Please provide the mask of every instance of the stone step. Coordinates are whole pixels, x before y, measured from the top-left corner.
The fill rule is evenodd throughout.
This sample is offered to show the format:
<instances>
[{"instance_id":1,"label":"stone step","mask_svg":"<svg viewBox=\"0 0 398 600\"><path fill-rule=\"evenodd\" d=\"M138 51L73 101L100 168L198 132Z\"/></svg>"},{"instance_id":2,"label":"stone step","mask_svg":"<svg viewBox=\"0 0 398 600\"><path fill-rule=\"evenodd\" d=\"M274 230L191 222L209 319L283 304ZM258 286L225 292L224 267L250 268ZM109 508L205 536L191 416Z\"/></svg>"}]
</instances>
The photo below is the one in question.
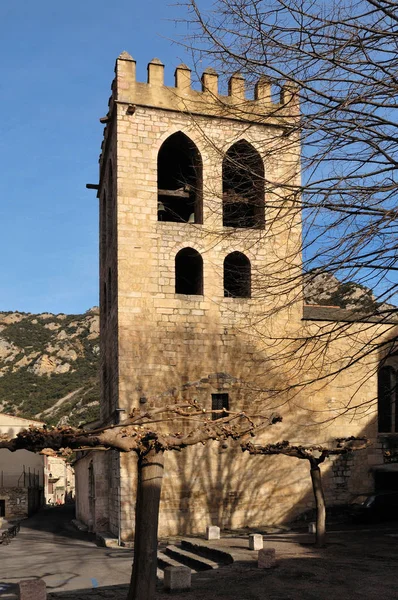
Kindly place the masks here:
<instances>
[{"instance_id":1,"label":"stone step","mask_svg":"<svg viewBox=\"0 0 398 600\"><path fill-rule=\"evenodd\" d=\"M187 538L181 540L181 548L194 554L212 560L220 566L231 564L234 562L232 554L227 551L214 547L211 542L199 540L196 538L191 539Z\"/></svg>"},{"instance_id":2,"label":"stone step","mask_svg":"<svg viewBox=\"0 0 398 600\"><path fill-rule=\"evenodd\" d=\"M158 568L162 570L169 566L173 566L178 567L182 566L182 565L181 561L176 560L174 557L162 551L158 550L158 555L157 553L158 561ZM192 568L192 572L196 572L196 570Z\"/></svg>"},{"instance_id":3,"label":"stone step","mask_svg":"<svg viewBox=\"0 0 398 600\"><path fill-rule=\"evenodd\" d=\"M167 546L165 551L167 555L171 557L176 561L191 568L192 571L201 571L219 568L219 563L208 558L199 555L189 550L173 545Z\"/></svg>"}]
</instances>

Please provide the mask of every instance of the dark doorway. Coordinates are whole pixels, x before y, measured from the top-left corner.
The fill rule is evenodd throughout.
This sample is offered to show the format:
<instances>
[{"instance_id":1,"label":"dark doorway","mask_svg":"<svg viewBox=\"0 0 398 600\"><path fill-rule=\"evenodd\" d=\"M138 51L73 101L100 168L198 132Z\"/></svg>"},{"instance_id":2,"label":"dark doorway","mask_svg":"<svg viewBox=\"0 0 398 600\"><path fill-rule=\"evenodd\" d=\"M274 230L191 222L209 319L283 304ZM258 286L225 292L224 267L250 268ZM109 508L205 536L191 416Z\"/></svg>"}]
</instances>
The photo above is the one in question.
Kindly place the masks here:
<instances>
[{"instance_id":1,"label":"dark doorway","mask_svg":"<svg viewBox=\"0 0 398 600\"><path fill-rule=\"evenodd\" d=\"M374 475L375 477L375 492L389 490L394 491L398 491L398 471L376 471Z\"/></svg>"},{"instance_id":2,"label":"dark doorway","mask_svg":"<svg viewBox=\"0 0 398 600\"><path fill-rule=\"evenodd\" d=\"M5 517L5 500L0 500L0 517Z\"/></svg>"}]
</instances>

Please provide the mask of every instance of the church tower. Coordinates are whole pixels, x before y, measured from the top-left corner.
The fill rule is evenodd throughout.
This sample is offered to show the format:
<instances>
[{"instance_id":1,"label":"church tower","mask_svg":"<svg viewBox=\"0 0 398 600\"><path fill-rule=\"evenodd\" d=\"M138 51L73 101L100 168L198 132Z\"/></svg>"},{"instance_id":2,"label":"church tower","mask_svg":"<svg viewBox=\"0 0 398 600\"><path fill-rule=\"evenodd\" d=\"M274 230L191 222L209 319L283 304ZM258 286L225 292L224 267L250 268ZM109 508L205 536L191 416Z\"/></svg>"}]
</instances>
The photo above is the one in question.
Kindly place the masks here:
<instances>
[{"instance_id":1,"label":"church tower","mask_svg":"<svg viewBox=\"0 0 398 600\"><path fill-rule=\"evenodd\" d=\"M118 57L105 127L100 164L99 202L100 206L101 412L102 423L116 423L134 408L167 394L197 399L206 409L247 410L259 400L259 390L266 389L266 351L262 334L300 323L302 302L275 292L278 284L301 273L301 228L298 201L290 192L300 183L297 91L286 83L279 98L274 102L269 81L264 78L256 83L253 99L246 99L244 78L238 73L229 80L227 96L219 94L217 73L209 68L202 74L202 92L192 89L190 68L182 64L175 70L175 87L164 86L164 65L156 58L148 64L148 83L136 82L136 62L125 51ZM160 535L203 531L207 524L234 527L264 522L264 496L259 487L253 496L256 474L248 469L246 458L214 445L209 448L193 448L167 458L160 518ZM109 455L108 506L109 529L127 539L131 534L135 476L133 456Z\"/></svg>"}]
</instances>

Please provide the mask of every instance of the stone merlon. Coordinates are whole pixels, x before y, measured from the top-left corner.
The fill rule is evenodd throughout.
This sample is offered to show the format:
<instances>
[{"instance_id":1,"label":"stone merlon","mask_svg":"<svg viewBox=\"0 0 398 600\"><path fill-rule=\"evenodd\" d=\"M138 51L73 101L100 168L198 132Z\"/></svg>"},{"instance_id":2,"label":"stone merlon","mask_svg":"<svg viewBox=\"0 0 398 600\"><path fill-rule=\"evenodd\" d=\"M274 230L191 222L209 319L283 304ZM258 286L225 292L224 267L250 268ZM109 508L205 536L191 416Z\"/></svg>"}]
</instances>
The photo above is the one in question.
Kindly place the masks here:
<instances>
[{"instance_id":1,"label":"stone merlon","mask_svg":"<svg viewBox=\"0 0 398 600\"><path fill-rule=\"evenodd\" d=\"M281 89L279 102L274 102L271 97L271 79L264 76L259 78L254 90L254 99L247 99L245 78L238 72L233 74L228 80L228 95L219 94L218 75L214 69L209 68L204 71L201 77L202 91L195 91L191 85L191 71L187 65L181 63L175 70L175 87L164 86L164 64L157 58L152 59L147 66L148 75L146 83L136 81L136 61L126 52L122 52L116 62L116 77L113 89L113 98L116 102L182 112L215 116L246 121L258 121L266 118L270 124L283 125L283 120L287 118L291 127L291 118L299 115L299 95L297 86L289 82L284 84L274 82Z\"/></svg>"}]
</instances>

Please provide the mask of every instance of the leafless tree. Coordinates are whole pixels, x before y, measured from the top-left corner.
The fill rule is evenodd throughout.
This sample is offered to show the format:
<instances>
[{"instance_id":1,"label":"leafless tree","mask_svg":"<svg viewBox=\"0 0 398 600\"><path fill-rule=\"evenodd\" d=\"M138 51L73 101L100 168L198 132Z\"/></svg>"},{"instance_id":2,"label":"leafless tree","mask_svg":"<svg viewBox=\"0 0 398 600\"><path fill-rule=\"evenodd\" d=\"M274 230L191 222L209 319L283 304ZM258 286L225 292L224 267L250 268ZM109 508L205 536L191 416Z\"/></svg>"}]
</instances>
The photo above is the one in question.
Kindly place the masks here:
<instances>
[{"instance_id":1,"label":"leafless tree","mask_svg":"<svg viewBox=\"0 0 398 600\"><path fill-rule=\"evenodd\" d=\"M326 507L320 468L319 465L323 463L329 456L346 454L350 452L365 449L368 441L364 438L341 438L336 440L334 447L329 448L319 445L307 446L295 445L291 445L288 441L284 441L263 446L247 442L242 445L242 450L247 451L253 455L278 455L282 454L300 459L304 459L309 461L311 478L316 510L316 532L315 545L322 548L326 542Z\"/></svg>"},{"instance_id":2,"label":"leafless tree","mask_svg":"<svg viewBox=\"0 0 398 600\"><path fill-rule=\"evenodd\" d=\"M249 417L245 412L230 413L223 417L224 411L214 411L209 415L197 403L167 404L162 407L149 407L143 412L133 411L129 418L117 425L86 431L68 427L48 428L33 428L21 431L15 438L10 439L5 435L0 435L0 447L13 451L24 449L35 452L65 452L69 450L98 449L114 449L120 452L136 452L138 459L138 479L136 500L134 551L134 559L131 580L127 600L153 600L155 592L157 561L157 539L159 508L164 466L164 451L180 451L189 446L206 443L212 440L220 441L228 439L240 440L255 433L260 428L280 421L280 416L263 417L259 415ZM220 414L220 418L211 420L215 412ZM168 431L171 422L173 431Z\"/></svg>"},{"instance_id":3,"label":"leafless tree","mask_svg":"<svg viewBox=\"0 0 398 600\"><path fill-rule=\"evenodd\" d=\"M345 0L341 2L324 2L312 0L217 0L210 6L202 0L188 0L179 3L188 13L188 34L182 43L191 50L199 72L207 62L227 77L240 72L245 79L247 87L253 89L259 80L271 83L276 94L286 82L300 97L300 115L283 129L282 137L287 151L300 134L302 146L302 180L300 185L289 180L273 181L264 174L264 186L268 222L266 230L270 229L269 215L273 212L275 221L279 218L278 206L290 204L290 211L303 211L303 246L304 274L286 268L283 280L277 276L280 264L267 265L267 286L264 295L297 300L302 293L302 276L307 283L321 271L336 274L343 284L353 281L373 289L376 300L370 300L362 314L352 313L348 319L318 329L316 340L304 336L294 340L289 348L282 344L275 352L288 363L293 355L309 362L336 337L350 339L353 330L352 321L367 321L368 340L360 352L348 353L336 368L336 373L357 363L360 358L372 352L384 357L393 351L396 329L392 323L388 337L374 323L390 324L398 318L396 308L398 277L397 177L398 145L397 75L398 61L397 29L398 13L396 4L388 0ZM258 122L279 114L282 106L276 101L270 104L269 114L258 114ZM231 171L239 174L244 168L236 157L230 155ZM258 180L259 172L246 159L245 164L253 181ZM275 147L264 141L263 155L275 153ZM244 118L245 105L243 100L235 109ZM230 104L219 95L219 103Z\"/></svg>"}]
</instances>

